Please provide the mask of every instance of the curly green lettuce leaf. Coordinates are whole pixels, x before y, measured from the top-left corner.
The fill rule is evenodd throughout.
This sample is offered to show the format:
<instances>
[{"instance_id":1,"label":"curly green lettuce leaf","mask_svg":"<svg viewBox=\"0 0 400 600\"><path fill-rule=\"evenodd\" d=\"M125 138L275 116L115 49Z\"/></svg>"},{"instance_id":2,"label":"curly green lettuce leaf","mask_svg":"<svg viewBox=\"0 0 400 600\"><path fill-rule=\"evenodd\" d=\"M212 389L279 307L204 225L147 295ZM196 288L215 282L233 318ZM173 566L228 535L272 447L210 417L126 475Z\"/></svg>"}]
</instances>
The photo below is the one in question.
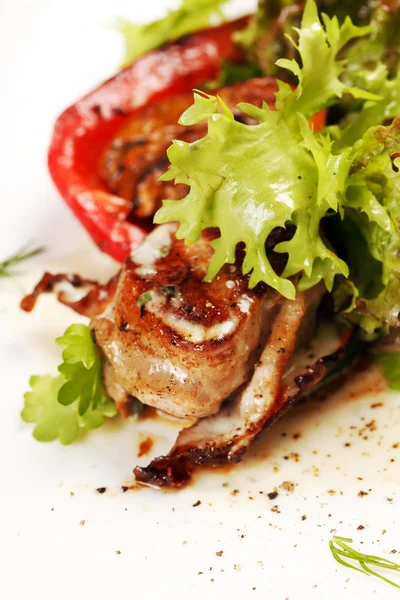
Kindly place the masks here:
<instances>
[{"instance_id":1,"label":"curly green lettuce leaf","mask_svg":"<svg viewBox=\"0 0 400 600\"><path fill-rule=\"evenodd\" d=\"M348 18L341 28L336 20L324 16L324 28L313 0L307 0L298 45L302 66L294 61L280 63L298 76L299 84L295 90L281 82L277 98L277 110L273 111L265 104L261 109L249 104L240 104L239 109L259 123L253 127L235 121L232 113L220 98L196 94L194 103L181 118L181 124L189 126L207 119L209 131L205 137L191 144L176 140L167 153L172 167L162 178L190 185L190 193L182 201L165 201L155 217L156 224L174 221L181 223L176 236L190 243L196 242L204 228L219 227L220 237L212 242L214 253L205 280L212 279L224 264L234 262L236 246L241 242L245 244L244 274L251 273L249 284L251 288L262 281L279 291L284 297L293 298L295 293L292 277L298 273L305 273L300 287L310 287L323 279L330 290L336 274L348 275L347 265L325 244L320 231L320 222L329 211L342 211L351 161L349 148L333 155L331 139L312 132L306 118L331 102L346 91L358 96L371 97L366 92L345 88L339 79L344 62L336 59L339 51L350 39L365 34L368 30L355 27ZM292 240L276 246L276 252L287 254L286 270L279 276L272 267L265 250L265 243L274 228L296 225L296 232Z\"/></svg>"},{"instance_id":2,"label":"curly green lettuce leaf","mask_svg":"<svg viewBox=\"0 0 400 600\"><path fill-rule=\"evenodd\" d=\"M396 118L390 126L380 126L369 129L360 141L356 143L352 170L348 183L348 200L347 205L349 209L358 209L358 213L353 213L353 218L357 218L360 229L367 241L372 256L383 263L383 281L387 280L392 270L400 270L400 258L398 250L400 246L400 183L399 168L396 163L400 156L400 118Z\"/></svg>"},{"instance_id":3,"label":"curly green lettuce leaf","mask_svg":"<svg viewBox=\"0 0 400 600\"><path fill-rule=\"evenodd\" d=\"M24 421L37 423L33 433L36 440L43 441L51 441L58 438L62 444L67 445L73 442L77 437L79 432L96 428L102 425L105 417L113 417L116 413L115 404L104 395L102 379L101 360L90 330L87 326L79 324L69 326L62 337L57 338L56 343L64 347L62 355L63 361L58 368L60 375L55 377L45 376L41 377L35 376L30 379L31 390L25 394L25 405L21 414Z\"/></svg>"},{"instance_id":4,"label":"curly green lettuce leaf","mask_svg":"<svg viewBox=\"0 0 400 600\"><path fill-rule=\"evenodd\" d=\"M124 38L125 44L125 55L122 67L126 66L138 57L153 49L158 47L165 43L206 27L217 21L223 21L222 6L229 0L182 0L181 5L176 9L169 11L166 16L148 24L139 24L121 19L117 26Z\"/></svg>"},{"instance_id":5,"label":"curly green lettuce leaf","mask_svg":"<svg viewBox=\"0 0 400 600\"><path fill-rule=\"evenodd\" d=\"M244 30L235 34L235 39L243 48L249 60L253 63L258 64L265 74L282 77L282 70L275 64L279 58L291 59L297 57L297 51L288 39L288 35L292 33L293 28L300 27L303 10L303 3L296 0L259 0L257 10ZM350 3L346 0L317 0L316 4L320 12L325 13L330 17L336 16L342 22L348 15L354 23L359 26L368 24L375 9L375 5L381 3L376 0L367 3L363 0L354 0Z\"/></svg>"},{"instance_id":6,"label":"curly green lettuce leaf","mask_svg":"<svg viewBox=\"0 0 400 600\"><path fill-rule=\"evenodd\" d=\"M341 78L348 86L355 85L370 92L378 94L382 99L377 102L366 102L362 103L347 100L341 104L341 108L346 114L340 125L339 139L336 144L339 149L354 144L371 127L381 124L385 121L395 119L400 113L400 38L398 34L400 30L400 4L397 0L388 5L378 2L372 2L369 7L372 11L371 25L371 33L366 37L355 42L346 53L346 66Z\"/></svg>"},{"instance_id":7,"label":"curly green lettuce leaf","mask_svg":"<svg viewBox=\"0 0 400 600\"><path fill-rule=\"evenodd\" d=\"M398 34L400 27L400 3L396 0L390 6L376 1L369 4L372 10L370 18L370 25L371 31L368 37L355 42L349 49L346 55L347 65L342 77L348 84L357 86L382 95L382 86L388 78L392 78L397 74L400 57L400 42Z\"/></svg>"},{"instance_id":8,"label":"curly green lettuce leaf","mask_svg":"<svg viewBox=\"0 0 400 600\"><path fill-rule=\"evenodd\" d=\"M400 117L390 125L371 128L355 145L353 163L347 185L345 208L346 218L342 225L350 228L345 234L341 243L345 259L350 268L351 277L358 290L358 296L354 310L350 315L366 332L372 334L375 329L399 326L400 298L400 181L399 169L396 163L400 156Z\"/></svg>"},{"instance_id":9,"label":"curly green lettuce leaf","mask_svg":"<svg viewBox=\"0 0 400 600\"><path fill-rule=\"evenodd\" d=\"M370 32L370 26L358 27L353 24L350 18L346 17L344 22L340 27L337 17L330 18L324 14L320 20L315 2L308 0L305 6L300 29L294 28L298 35L297 43L290 37L292 44L298 51L301 60L281 58L275 63L280 67L288 70L294 74L298 80L298 85L294 94L287 84L282 86L277 96L277 108L283 110L286 118L299 112L308 118L321 109L330 105L344 94L349 94L355 98L376 101L380 99L378 95L354 86L348 86L340 79L346 64L345 59L338 59L339 52L353 39L365 36Z\"/></svg>"},{"instance_id":10,"label":"curly green lettuce leaf","mask_svg":"<svg viewBox=\"0 0 400 600\"><path fill-rule=\"evenodd\" d=\"M172 166L162 178L190 185L190 193L181 201L165 201L156 215L156 222L180 221L177 237L191 244L198 239L203 229L218 226L221 236L212 242L214 253L205 280L213 279L224 264L234 262L236 246L242 241L245 245L244 274L251 273L249 286L253 287L262 280L286 297L293 298L295 294L293 282L289 278L304 270L306 277L318 280L323 278L330 288L335 273L348 274L347 266L325 244L319 230L319 221L330 208L336 210L344 197L346 177L351 164L347 153L333 157L330 152L331 141L320 136L318 141L302 116L296 129L290 128L278 111L272 111L265 105L260 109L248 104L238 105L242 111L258 121L258 125L251 126L235 121L232 113L220 98L195 93L195 103L182 115L181 124L190 125L208 119L208 135L192 144L175 141L167 153ZM273 269L265 250L266 239L276 227L284 227L290 224L298 225L293 240L277 245L276 252L289 253L285 271L280 277Z\"/></svg>"},{"instance_id":11,"label":"curly green lettuce leaf","mask_svg":"<svg viewBox=\"0 0 400 600\"><path fill-rule=\"evenodd\" d=\"M400 69L393 78L389 78L386 67L381 63L378 65L383 67L384 76L381 78L378 86L381 99L376 102L365 102L362 107L358 112L350 113L338 134L338 139L335 146L338 149L354 144L372 127L397 117L400 113Z\"/></svg>"},{"instance_id":12,"label":"curly green lettuce leaf","mask_svg":"<svg viewBox=\"0 0 400 600\"><path fill-rule=\"evenodd\" d=\"M400 268L400 185L396 161L400 154L398 119L390 126L369 127L355 143L338 148L327 131L315 133L306 121L313 113L336 102L345 94L364 101L367 109L376 110L384 99L369 90L346 84L342 79L347 65L341 52L350 42L370 33L370 27L356 27L347 17L340 27L336 17L319 16L315 1L307 0L296 45L300 60L281 60L278 65L291 71L299 81L296 89L280 81L275 112L265 105L261 109L246 103L238 108L256 122L251 126L235 121L231 111L220 98L196 94L194 104L183 115L180 122L188 126L207 120L208 134L194 143L174 142L168 153L172 167L162 178L190 186L190 193L182 201L165 201L154 219L158 224L176 220L179 224L177 236L189 243L195 242L206 228L218 228L221 236L212 242L214 252L206 278L213 279L224 264L234 262L237 244L244 243L243 273L251 273L249 287L265 282L286 297L293 298L295 294L294 282L299 280L298 289L307 289L322 281L332 291L336 276L352 278L340 296L349 296L348 317L360 324L368 334L381 327L390 327L397 309L393 292ZM275 228L289 228L295 233L273 248L275 256L280 253L283 257L279 271L275 270L265 249L268 238ZM329 222L338 223L342 231L349 222L357 233L353 240L342 240L337 246L329 241Z\"/></svg>"}]
</instances>

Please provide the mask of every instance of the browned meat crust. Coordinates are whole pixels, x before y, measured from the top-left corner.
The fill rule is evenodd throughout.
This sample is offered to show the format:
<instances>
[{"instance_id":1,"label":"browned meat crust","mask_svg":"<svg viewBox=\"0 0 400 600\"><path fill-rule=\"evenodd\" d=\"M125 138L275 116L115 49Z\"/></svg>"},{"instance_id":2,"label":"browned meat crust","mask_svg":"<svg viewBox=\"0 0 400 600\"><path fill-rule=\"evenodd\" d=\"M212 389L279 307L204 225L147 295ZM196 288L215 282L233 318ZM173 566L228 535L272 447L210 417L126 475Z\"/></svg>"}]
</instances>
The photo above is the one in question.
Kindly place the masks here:
<instances>
[{"instance_id":1,"label":"browned meat crust","mask_svg":"<svg viewBox=\"0 0 400 600\"><path fill-rule=\"evenodd\" d=\"M34 290L22 303L24 310L31 310L40 294L54 291L61 302L82 314L92 317L92 326L97 343L105 355L104 380L106 391L115 401L121 414L127 417L127 407L132 397L177 416L200 419L191 427L183 430L170 453L151 462L148 467L135 467L135 476L142 484L180 488L187 484L196 468L205 464L216 466L240 461L258 434L283 415L291 405L314 389L343 354L348 340L346 335L328 352L323 353L310 365L295 358L313 334L316 312L324 292L321 285L298 295L295 301L285 300L267 286L261 285L254 290L248 290L248 278L241 274L240 265L226 265L211 283L202 282L212 255L210 240L217 234L209 230L195 245L187 246L173 235L177 225L169 224L156 229L126 263L121 272L104 285L73 275L53 275L46 273ZM147 295L146 302L139 301Z\"/></svg>"},{"instance_id":2,"label":"browned meat crust","mask_svg":"<svg viewBox=\"0 0 400 600\"><path fill-rule=\"evenodd\" d=\"M292 405L312 392L343 356L350 338L350 330L343 332L336 350L319 358L311 365L306 365L301 372L296 372L283 383L284 372L288 365L288 355L293 347L299 325L298 316L303 310L299 298L296 302L298 311L297 315L293 303L287 302L282 308L274 326L270 340L255 370L255 374L264 368L262 363L267 360L269 370L274 369L274 379L264 381L266 389L261 389L259 395L254 388L254 377L246 388L239 393L237 397L225 403L217 415L201 420L188 429L182 431L170 453L166 456L155 459L146 467L135 467L134 473L138 482L157 487L182 488L190 481L193 471L203 465L216 467L241 461L251 444L261 432L283 416ZM285 353L278 354L277 345L281 344L282 328L287 328L284 344ZM246 392L254 395L254 399L243 409L243 403ZM256 405L260 403L264 403L262 410Z\"/></svg>"},{"instance_id":3,"label":"browned meat crust","mask_svg":"<svg viewBox=\"0 0 400 600\"><path fill-rule=\"evenodd\" d=\"M222 401L247 381L261 352L281 303L280 295L265 285L253 290L248 290L248 280L236 265L226 265L212 282L204 283L203 279L212 255L212 249L209 243L211 233L204 234L196 244L187 246L173 235L176 226L164 225L153 232L142 247L126 263L121 273L113 305L105 314L91 321L97 344L106 356L107 392L118 401L122 402L122 390L126 391L126 397L134 396L144 403L163 410L177 417L201 418L217 412ZM119 390L117 399L114 391Z\"/></svg>"}]
</instances>

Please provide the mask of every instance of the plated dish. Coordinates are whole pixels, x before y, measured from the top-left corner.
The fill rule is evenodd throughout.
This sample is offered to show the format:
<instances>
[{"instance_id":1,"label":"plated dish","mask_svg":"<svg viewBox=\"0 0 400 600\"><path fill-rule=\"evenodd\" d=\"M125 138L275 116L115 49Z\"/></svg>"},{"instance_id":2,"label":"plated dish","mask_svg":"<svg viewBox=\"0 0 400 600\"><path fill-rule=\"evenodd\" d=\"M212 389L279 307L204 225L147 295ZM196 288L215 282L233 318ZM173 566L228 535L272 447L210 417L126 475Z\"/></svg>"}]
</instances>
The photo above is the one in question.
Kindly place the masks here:
<instances>
[{"instance_id":1,"label":"plated dish","mask_svg":"<svg viewBox=\"0 0 400 600\"><path fill-rule=\"evenodd\" d=\"M82 429L93 429L118 412L123 417L150 406L182 421L182 430L171 452L134 471L138 482L151 486L181 488L189 482L194 471L205 464L217 467L241 460L256 437L296 403L314 394L325 395L351 377L353 367L379 361L391 385L397 387L399 356L396 351L399 304L399 208L400 104L398 31L400 10L397 3L352 4L338 2L303 4L260 3L257 14L205 29L205 21L219 16L223 2L186 3L167 17L145 27L123 24L127 45L126 67L64 112L57 120L49 152L49 170L59 191L101 250L124 264L109 282L101 283L72 274L46 274L22 303L23 310L32 311L39 294L55 292L60 302L90 319L90 325L71 325L57 341L64 349L58 377L32 377L22 417L35 424L34 435L39 440L72 443Z\"/></svg>"},{"instance_id":2,"label":"plated dish","mask_svg":"<svg viewBox=\"0 0 400 600\"><path fill-rule=\"evenodd\" d=\"M137 464L144 468L156 457L168 455L180 427L190 421L161 417L162 412L146 407L139 416L104 418L104 426L85 432L101 420L80 419L73 401L67 421L63 405L50 404L64 411L55 431L64 423L69 441L78 420L75 442L65 448L58 440L40 444L31 436L40 419L26 423L19 418L30 375L56 375L62 349L53 343L71 323L90 323L87 317L76 315L49 295L41 299L32 314L19 311L21 294L30 292L43 273L73 273L105 283L120 267L97 249L61 198L46 171L45 158L53 124L65 105L113 73L121 55L118 34L104 26L117 14L130 14L135 19L154 19L164 14L161 0L142 7L122 1L115 5L99 2L94 13L89 3L80 3L78 11L70 11L71 5L38 3L28 7L23 20L11 1L0 40L9 42L1 58L6 74L11 61L16 94L3 94L3 143L7 142L5 190L1 260L29 240L47 248L47 252L10 270L22 275L12 280L0 279L1 367L3 390L1 433L4 461L2 493L2 536L5 553L0 587L10 600L39 589L44 600L56 594L61 600L76 595L77 578L81 592L101 598L126 593L134 579L135 593L150 593L162 595L171 588L177 598L229 595L233 597L322 598L390 598L399 592L377 579L345 568L334 560L329 544L334 535L354 539L345 561L362 551L364 564L395 581L396 573L369 562L376 554L396 563L399 537L398 510L399 394L387 392L374 356L386 353L390 346L369 345L374 364L366 370L361 361L347 372L347 382L327 396L296 403L252 444L241 462L217 469L203 467L193 472L190 484L176 493L135 484L132 469ZM45 399L55 399L46 386L35 404L39 412ZM41 93L25 95L30 80ZM63 28L53 27L62 12ZM35 436L52 436L42 428ZM31 42L33 35L40 36L39 44ZM35 68L27 69L26 57ZM115 413L114 401L107 408Z\"/></svg>"}]
</instances>

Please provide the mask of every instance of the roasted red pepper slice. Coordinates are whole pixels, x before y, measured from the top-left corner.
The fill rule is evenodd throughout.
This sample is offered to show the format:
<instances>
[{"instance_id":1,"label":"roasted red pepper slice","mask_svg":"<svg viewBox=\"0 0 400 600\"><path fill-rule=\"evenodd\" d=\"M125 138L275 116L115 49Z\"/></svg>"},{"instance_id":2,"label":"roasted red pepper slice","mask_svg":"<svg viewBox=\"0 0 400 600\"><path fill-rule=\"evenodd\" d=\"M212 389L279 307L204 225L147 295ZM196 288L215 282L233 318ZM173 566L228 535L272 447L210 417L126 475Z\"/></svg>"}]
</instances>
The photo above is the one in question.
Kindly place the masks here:
<instances>
[{"instance_id":1,"label":"roasted red pepper slice","mask_svg":"<svg viewBox=\"0 0 400 600\"><path fill-rule=\"evenodd\" d=\"M63 112L56 122L48 157L48 165L53 181L63 197L99 247L121 263L132 249L143 240L147 232L143 224L127 222L131 207L129 202L110 193L99 174L99 159L106 144L123 124L127 117L145 105L157 99L192 90L207 80L215 79L219 72L221 59L240 60L241 56L232 39L232 33L244 27L249 20L245 17L218 27L198 32L146 54Z\"/></svg>"}]
</instances>

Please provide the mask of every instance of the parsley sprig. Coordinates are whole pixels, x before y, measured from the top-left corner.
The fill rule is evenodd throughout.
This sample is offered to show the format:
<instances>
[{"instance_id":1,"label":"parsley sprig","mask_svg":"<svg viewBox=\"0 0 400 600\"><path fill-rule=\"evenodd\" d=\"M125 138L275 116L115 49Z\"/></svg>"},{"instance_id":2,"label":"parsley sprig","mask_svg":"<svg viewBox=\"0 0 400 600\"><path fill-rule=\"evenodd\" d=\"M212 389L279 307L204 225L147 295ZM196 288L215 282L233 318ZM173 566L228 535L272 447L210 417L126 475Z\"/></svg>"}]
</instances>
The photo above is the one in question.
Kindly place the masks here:
<instances>
[{"instance_id":1,"label":"parsley sprig","mask_svg":"<svg viewBox=\"0 0 400 600\"><path fill-rule=\"evenodd\" d=\"M376 577L395 587L400 589L400 585L377 572L373 567L377 567L381 569L388 569L400 573L400 565L389 560L378 556L364 554L357 551L348 545L348 543L353 543L353 539L334 536L329 542L329 546L333 556L337 562L347 567L369 576L371 575ZM354 564L348 561L352 561L358 563L359 567Z\"/></svg>"},{"instance_id":2,"label":"parsley sprig","mask_svg":"<svg viewBox=\"0 0 400 600\"><path fill-rule=\"evenodd\" d=\"M17 265L37 255L42 253L45 249L42 247L38 247L30 248L29 246L25 246L13 255L1 262L0 263L0 278L11 277L17 274L13 269Z\"/></svg>"},{"instance_id":3,"label":"parsley sprig","mask_svg":"<svg viewBox=\"0 0 400 600\"><path fill-rule=\"evenodd\" d=\"M32 433L37 441L51 441L58 438L63 445L68 445L76 439L80 431L85 431L96 428L102 425L105 417L113 417L116 413L115 404L104 395L102 379L101 359L90 330L85 324L75 324L68 327L63 336L57 338L56 343L64 347L62 355L63 361L58 368L60 375L55 377L47 376L33 376L30 380L31 391L25 393L25 405L21 414L23 421L37 423Z\"/></svg>"}]
</instances>

